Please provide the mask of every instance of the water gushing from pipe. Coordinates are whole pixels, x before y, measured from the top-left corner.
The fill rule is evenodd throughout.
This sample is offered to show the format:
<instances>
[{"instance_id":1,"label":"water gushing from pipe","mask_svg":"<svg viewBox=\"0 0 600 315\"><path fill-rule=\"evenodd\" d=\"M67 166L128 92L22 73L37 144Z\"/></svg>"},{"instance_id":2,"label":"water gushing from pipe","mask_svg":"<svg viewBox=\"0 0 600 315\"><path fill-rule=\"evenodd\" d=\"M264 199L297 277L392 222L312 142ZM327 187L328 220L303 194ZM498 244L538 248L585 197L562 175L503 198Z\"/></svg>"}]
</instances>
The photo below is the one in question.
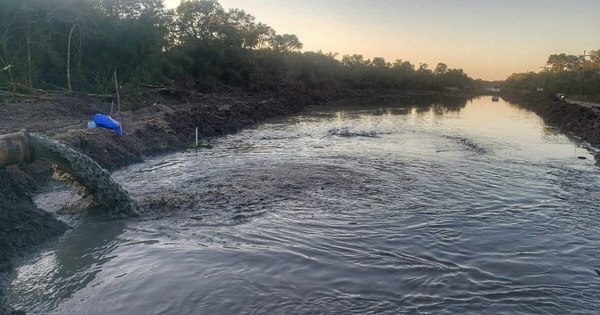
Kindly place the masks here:
<instances>
[{"instance_id":1,"label":"water gushing from pipe","mask_svg":"<svg viewBox=\"0 0 600 315\"><path fill-rule=\"evenodd\" d=\"M128 193L117 183L111 178L109 172L88 156L78 152L66 145L41 134L31 133L31 143L36 159L41 159L52 163L54 172L53 177L74 186L83 199L82 205L89 210L105 214L112 218L122 218L139 215L137 203L129 197Z\"/></svg>"}]
</instances>

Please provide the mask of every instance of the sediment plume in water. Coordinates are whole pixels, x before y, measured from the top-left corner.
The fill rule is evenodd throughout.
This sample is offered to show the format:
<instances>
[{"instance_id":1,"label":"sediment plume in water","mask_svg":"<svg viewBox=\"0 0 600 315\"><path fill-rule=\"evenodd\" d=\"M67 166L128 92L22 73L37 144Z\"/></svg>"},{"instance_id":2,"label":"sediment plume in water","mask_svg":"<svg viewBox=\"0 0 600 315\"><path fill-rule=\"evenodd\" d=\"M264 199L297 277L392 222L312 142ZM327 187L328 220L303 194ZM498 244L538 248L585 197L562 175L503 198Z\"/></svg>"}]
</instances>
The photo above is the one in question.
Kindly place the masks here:
<instances>
[{"instance_id":1,"label":"sediment plume in water","mask_svg":"<svg viewBox=\"0 0 600 315\"><path fill-rule=\"evenodd\" d=\"M138 206L136 202L131 199L126 191L110 177L109 172L92 159L85 155L74 150L68 146L41 134L34 134L31 134L31 140L35 153L36 159L40 159L45 160L53 164L53 177L66 183L74 187L83 199L82 206L91 211L101 213L115 219L138 215Z\"/></svg>"}]
</instances>

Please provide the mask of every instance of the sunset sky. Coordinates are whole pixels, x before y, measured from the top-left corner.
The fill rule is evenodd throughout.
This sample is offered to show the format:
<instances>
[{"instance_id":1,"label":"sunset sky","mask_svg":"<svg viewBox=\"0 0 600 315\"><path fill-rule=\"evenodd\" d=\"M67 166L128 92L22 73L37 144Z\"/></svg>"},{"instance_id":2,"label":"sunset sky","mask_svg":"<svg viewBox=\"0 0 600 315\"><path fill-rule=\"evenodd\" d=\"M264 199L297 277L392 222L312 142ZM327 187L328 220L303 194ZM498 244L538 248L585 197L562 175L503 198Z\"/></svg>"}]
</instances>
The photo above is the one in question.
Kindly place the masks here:
<instances>
[{"instance_id":1,"label":"sunset sky","mask_svg":"<svg viewBox=\"0 0 600 315\"><path fill-rule=\"evenodd\" d=\"M440 61L452 68L463 68L471 77L489 80L504 79L513 72L539 71L551 53L582 54L585 46L589 50L600 49L600 0L380 0L219 0L223 8L240 8L253 15L260 21L271 26L280 34L289 33L296 34L304 44L304 51L336 52L340 54L361 54L368 58L380 56L389 61L400 59L408 60L414 64L427 63L431 69ZM167 7L177 7L179 0L166 0Z\"/></svg>"}]
</instances>

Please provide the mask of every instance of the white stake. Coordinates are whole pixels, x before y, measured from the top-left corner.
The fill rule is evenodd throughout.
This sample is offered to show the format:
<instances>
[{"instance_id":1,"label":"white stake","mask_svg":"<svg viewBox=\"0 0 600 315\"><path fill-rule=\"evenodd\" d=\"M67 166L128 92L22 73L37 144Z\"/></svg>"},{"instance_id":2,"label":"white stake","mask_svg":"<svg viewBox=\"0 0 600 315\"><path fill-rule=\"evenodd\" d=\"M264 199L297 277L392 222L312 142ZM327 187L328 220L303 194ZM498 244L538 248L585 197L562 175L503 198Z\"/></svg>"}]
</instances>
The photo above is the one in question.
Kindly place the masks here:
<instances>
[{"instance_id":1,"label":"white stake","mask_svg":"<svg viewBox=\"0 0 600 315\"><path fill-rule=\"evenodd\" d=\"M196 127L195 134L196 143L196 147L197 149L199 145L198 134L198 127Z\"/></svg>"}]
</instances>

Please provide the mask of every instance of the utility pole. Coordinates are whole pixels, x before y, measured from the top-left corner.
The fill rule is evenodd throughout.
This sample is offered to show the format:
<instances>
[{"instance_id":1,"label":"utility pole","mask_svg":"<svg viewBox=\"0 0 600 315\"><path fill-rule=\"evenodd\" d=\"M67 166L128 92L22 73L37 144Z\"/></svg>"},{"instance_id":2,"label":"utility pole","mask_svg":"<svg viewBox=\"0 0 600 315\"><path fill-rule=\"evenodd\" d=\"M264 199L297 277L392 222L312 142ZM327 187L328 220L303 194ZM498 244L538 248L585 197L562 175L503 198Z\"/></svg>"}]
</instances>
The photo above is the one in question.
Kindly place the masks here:
<instances>
[{"instance_id":1,"label":"utility pole","mask_svg":"<svg viewBox=\"0 0 600 315\"><path fill-rule=\"evenodd\" d=\"M581 95L582 99L584 95L584 91L585 73L585 64L586 60L585 60L588 55L587 54L587 47L584 47L584 52L582 58L582 66L581 85Z\"/></svg>"},{"instance_id":2,"label":"utility pole","mask_svg":"<svg viewBox=\"0 0 600 315\"><path fill-rule=\"evenodd\" d=\"M543 75L543 82L542 89L545 90L546 88L546 73L548 69L547 62L544 67L539 67L544 70L542 71Z\"/></svg>"}]
</instances>

